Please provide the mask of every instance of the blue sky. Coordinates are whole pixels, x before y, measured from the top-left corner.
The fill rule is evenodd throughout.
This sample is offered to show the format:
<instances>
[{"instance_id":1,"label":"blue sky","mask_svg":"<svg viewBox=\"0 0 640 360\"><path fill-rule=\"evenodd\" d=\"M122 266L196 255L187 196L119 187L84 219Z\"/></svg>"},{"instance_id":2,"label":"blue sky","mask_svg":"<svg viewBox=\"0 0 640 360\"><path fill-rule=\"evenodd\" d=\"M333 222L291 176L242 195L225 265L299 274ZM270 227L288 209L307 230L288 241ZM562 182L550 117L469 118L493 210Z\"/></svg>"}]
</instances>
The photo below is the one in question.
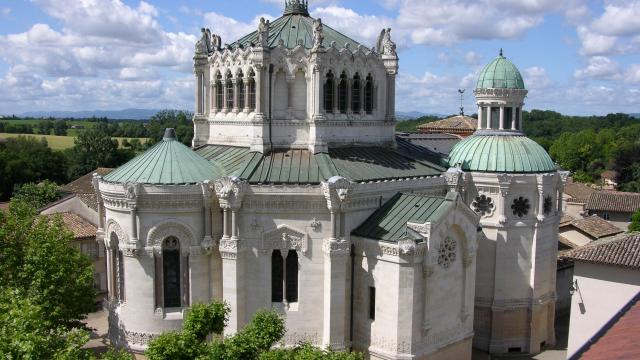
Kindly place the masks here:
<instances>
[{"instance_id":1,"label":"blue sky","mask_svg":"<svg viewBox=\"0 0 640 360\"><path fill-rule=\"evenodd\" d=\"M617 0L597 1L575 0L311 0L311 15L368 46L372 46L382 27L392 27L392 38L398 43L400 62L397 90L397 110L448 114L458 112L458 88L466 88L465 108L473 113L474 101L471 94L477 73L503 49L505 54L521 71L528 89L527 108L549 109L570 114L605 114L611 112L640 112L640 0ZM208 27L228 43L256 28L260 16L275 18L281 16L284 0L184 1L60 0L0 0L0 115L35 110L79 110L137 108L193 108L193 81L191 58L200 27Z\"/></svg>"}]
</instances>

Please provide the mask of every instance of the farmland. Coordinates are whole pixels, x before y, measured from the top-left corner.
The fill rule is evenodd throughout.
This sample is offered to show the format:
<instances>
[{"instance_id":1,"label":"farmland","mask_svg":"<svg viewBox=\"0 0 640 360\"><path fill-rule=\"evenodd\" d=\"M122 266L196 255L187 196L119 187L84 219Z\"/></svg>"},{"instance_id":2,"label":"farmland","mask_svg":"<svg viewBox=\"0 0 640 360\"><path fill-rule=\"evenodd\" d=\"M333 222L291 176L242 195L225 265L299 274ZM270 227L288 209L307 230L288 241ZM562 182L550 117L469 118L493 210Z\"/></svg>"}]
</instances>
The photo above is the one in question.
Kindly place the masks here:
<instances>
[{"instance_id":1,"label":"farmland","mask_svg":"<svg viewBox=\"0 0 640 360\"><path fill-rule=\"evenodd\" d=\"M48 135L26 134L0 133L0 138L12 138L20 136L29 136L34 137L40 139L45 138L50 148L54 150L63 150L67 148L73 147L74 141L75 136L62 136ZM120 147L122 147L122 143L124 139L132 140L132 138L113 137L119 141ZM138 138L142 144L148 140L145 138ZM31 120L13 120L22 122Z\"/></svg>"}]
</instances>

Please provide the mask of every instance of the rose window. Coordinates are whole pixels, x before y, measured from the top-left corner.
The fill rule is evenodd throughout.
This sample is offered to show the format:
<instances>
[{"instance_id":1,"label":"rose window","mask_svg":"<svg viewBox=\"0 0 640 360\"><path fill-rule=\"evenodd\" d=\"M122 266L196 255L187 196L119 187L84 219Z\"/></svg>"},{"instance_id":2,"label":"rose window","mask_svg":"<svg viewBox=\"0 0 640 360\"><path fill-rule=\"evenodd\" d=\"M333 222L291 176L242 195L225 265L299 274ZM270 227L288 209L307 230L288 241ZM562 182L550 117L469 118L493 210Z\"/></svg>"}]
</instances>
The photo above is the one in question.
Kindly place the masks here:
<instances>
[{"instance_id":1,"label":"rose window","mask_svg":"<svg viewBox=\"0 0 640 360\"><path fill-rule=\"evenodd\" d=\"M543 211L545 215L549 215L550 211L551 213L552 205L552 200L551 196L548 195L544 197L543 207Z\"/></svg>"},{"instance_id":2,"label":"rose window","mask_svg":"<svg viewBox=\"0 0 640 360\"><path fill-rule=\"evenodd\" d=\"M529 200L525 198L521 197L517 197L519 198L514 199L513 203L511 206L512 211L513 209L513 214L519 216L517 217L521 217L526 216L530 207Z\"/></svg>"},{"instance_id":3,"label":"rose window","mask_svg":"<svg viewBox=\"0 0 640 360\"><path fill-rule=\"evenodd\" d=\"M472 201L472 205L476 213L483 215L490 213L493 210L494 206L493 202L491 198L484 195L480 195L476 197L475 197L473 203Z\"/></svg>"},{"instance_id":4,"label":"rose window","mask_svg":"<svg viewBox=\"0 0 640 360\"><path fill-rule=\"evenodd\" d=\"M438 251L438 264L446 269L455 261L456 255L456 241L450 237L446 237L440 244Z\"/></svg>"}]
</instances>

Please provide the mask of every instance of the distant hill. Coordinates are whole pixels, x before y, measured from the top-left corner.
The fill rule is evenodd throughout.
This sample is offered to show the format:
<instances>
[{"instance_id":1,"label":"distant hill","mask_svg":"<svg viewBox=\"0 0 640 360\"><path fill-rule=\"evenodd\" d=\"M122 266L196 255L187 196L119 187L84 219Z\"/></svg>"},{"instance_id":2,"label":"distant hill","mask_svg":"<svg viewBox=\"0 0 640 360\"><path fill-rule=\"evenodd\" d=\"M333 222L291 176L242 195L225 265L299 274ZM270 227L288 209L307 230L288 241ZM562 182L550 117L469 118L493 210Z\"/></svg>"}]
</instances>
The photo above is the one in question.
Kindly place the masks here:
<instances>
[{"instance_id":1,"label":"distant hill","mask_svg":"<svg viewBox=\"0 0 640 360\"><path fill-rule=\"evenodd\" d=\"M444 115L435 113L427 113L416 111L402 112L398 111L397 110L396 115L397 120L401 121L405 120L416 119L425 116L427 116L444 117Z\"/></svg>"},{"instance_id":2,"label":"distant hill","mask_svg":"<svg viewBox=\"0 0 640 360\"><path fill-rule=\"evenodd\" d=\"M89 118L94 116L99 118L104 117L111 119L113 119L147 120L161 110L155 109L124 109L122 110L99 110L77 111L33 111L20 114L20 116L27 117L33 117L40 118L38 117L69 118Z\"/></svg>"},{"instance_id":3,"label":"distant hill","mask_svg":"<svg viewBox=\"0 0 640 360\"><path fill-rule=\"evenodd\" d=\"M640 113L630 113L629 116L640 119Z\"/></svg>"}]
</instances>

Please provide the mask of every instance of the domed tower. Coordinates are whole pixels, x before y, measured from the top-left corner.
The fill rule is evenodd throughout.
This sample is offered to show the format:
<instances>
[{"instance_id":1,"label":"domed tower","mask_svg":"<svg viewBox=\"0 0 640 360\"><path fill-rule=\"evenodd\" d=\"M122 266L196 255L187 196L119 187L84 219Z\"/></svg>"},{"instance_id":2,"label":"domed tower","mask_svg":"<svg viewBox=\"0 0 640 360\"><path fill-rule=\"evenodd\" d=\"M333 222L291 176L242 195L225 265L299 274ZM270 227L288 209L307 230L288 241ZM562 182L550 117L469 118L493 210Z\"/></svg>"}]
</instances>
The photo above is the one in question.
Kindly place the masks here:
<instances>
[{"instance_id":1,"label":"domed tower","mask_svg":"<svg viewBox=\"0 0 640 360\"><path fill-rule=\"evenodd\" d=\"M525 136L522 130L522 105L527 92L520 71L503 55L501 50L499 55L480 72L475 91L478 107L478 129L473 135L456 144L449 156L451 179L460 179L449 183L464 192L465 201L480 215L483 234L478 245L474 324L474 346L495 354L508 353L537 353L543 346L555 343L554 326L554 314L556 258L563 178L547 153L540 145Z\"/></svg>"}]
</instances>

